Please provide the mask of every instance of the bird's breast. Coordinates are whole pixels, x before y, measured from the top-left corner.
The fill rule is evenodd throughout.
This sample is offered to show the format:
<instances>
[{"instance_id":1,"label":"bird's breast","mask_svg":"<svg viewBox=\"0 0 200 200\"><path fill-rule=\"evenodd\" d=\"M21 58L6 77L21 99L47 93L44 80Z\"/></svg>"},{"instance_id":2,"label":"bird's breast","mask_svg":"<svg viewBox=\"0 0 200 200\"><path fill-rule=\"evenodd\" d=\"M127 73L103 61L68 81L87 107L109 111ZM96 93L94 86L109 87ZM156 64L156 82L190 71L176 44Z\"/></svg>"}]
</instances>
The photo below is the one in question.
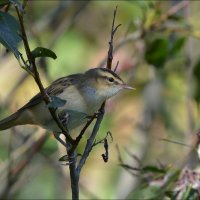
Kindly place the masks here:
<instances>
[{"instance_id":1,"label":"bird's breast","mask_svg":"<svg viewBox=\"0 0 200 200\"><path fill-rule=\"evenodd\" d=\"M66 104L60 109L65 109L72 110L90 115L94 114L100 107L102 102L99 98L96 98L95 91L95 90L90 89L89 91L88 87L86 91L84 91L76 88L76 86L70 86L61 94L58 96L62 99L66 100Z\"/></svg>"}]
</instances>

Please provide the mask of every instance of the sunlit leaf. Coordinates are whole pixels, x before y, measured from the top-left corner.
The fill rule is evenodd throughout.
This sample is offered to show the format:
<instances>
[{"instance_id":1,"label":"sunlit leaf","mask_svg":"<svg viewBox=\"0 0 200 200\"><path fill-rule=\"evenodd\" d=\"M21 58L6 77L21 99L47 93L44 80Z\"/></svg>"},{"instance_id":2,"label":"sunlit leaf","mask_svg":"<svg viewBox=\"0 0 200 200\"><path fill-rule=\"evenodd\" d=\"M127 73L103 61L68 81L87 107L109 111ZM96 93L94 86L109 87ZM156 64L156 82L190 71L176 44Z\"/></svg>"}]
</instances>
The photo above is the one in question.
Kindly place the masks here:
<instances>
[{"instance_id":1,"label":"sunlit leaf","mask_svg":"<svg viewBox=\"0 0 200 200\"><path fill-rule=\"evenodd\" d=\"M50 57L54 59L58 58L57 57L55 53L51 50L43 47L39 47L35 48L32 52L32 53L35 58L40 57Z\"/></svg>"}]
</instances>

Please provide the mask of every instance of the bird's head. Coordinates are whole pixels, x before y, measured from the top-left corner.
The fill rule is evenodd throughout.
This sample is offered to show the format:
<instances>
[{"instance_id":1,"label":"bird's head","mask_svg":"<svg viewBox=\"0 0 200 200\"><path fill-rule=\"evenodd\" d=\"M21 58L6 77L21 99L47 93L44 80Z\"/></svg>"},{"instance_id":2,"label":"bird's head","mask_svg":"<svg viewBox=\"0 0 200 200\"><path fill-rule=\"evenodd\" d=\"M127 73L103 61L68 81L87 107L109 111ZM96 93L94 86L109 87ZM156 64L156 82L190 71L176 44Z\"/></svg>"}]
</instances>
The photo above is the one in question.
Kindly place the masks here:
<instances>
[{"instance_id":1,"label":"bird's head","mask_svg":"<svg viewBox=\"0 0 200 200\"><path fill-rule=\"evenodd\" d=\"M106 68L94 68L85 72L86 80L87 78L89 86L95 89L96 93L106 99L107 99L113 96L123 89L135 89L130 86L129 86L115 73L111 70Z\"/></svg>"}]
</instances>

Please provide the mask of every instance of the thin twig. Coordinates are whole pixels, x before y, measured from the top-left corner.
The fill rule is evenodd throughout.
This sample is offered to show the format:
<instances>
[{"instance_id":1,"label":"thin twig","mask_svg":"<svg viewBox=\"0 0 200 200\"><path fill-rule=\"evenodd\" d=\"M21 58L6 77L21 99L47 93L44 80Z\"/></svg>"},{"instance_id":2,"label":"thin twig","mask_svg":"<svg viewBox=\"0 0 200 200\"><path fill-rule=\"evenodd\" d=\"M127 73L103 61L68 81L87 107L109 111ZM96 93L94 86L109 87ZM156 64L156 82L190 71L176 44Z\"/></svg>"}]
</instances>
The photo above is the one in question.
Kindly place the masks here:
<instances>
[{"instance_id":1,"label":"thin twig","mask_svg":"<svg viewBox=\"0 0 200 200\"><path fill-rule=\"evenodd\" d=\"M114 35L119 27L122 25L120 24L115 27L115 19L117 10L117 6L116 9L114 11L114 15L112 24L111 33L111 37L109 43L109 47L107 59L107 68L110 69L112 68L113 52L113 41Z\"/></svg>"},{"instance_id":2,"label":"thin twig","mask_svg":"<svg viewBox=\"0 0 200 200\"><path fill-rule=\"evenodd\" d=\"M172 139L162 138L158 138L158 140L167 142L175 144L181 145L185 147L191 148L192 146L189 145L178 141L170 140Z\"/></svg>"},{"instance_id":3,"label":"thin twig","mask_svg":"<svg viewBox=\"0 0 200 200\"><path fill-rule=\"evenodd\" d=\"M87 158L88 157L94 143L95 138L98 131L101 123L103 119L104 113L105 102L104 102L101 107L99 111L99 113L91 135L87 141L87 143L83 154L81 159L80 159L79 163L77 167L77 171L80 175L80 172ZM109 45L109 47L107 59L107 68L111 69L113 57L113 39L115 34L117 30L120 25L120 23L118 26L114 27L115 23L116 14L117 10L117 6L115 10L114 9L114 14L112 23L111 34ZM92 122L91 120L90 123Z\"/></svg>"},{"instance_id":4,"label":"thin twig","mask_svg":"<svg viewBox=\"0 0 200 200\"><path fill-rule=\"evenodd\" d=\"M91 118L82 130L76 140L75 144L74 141L65 129L55 113L55 110L49 108L49 110L54 120L58 125L58 126L66 137L66 143L71 147L72 145L73 149L67 149L68 153L68 157L73 160L71 161L69 166L71 179L72 197L74 199L78 199L79 197L79 178L80 172L90 152L101 123L103 119L104 113L105 102L104 102L101 107L94 127L91 136L90 136L86 145L85 150L81 159L77 167L76 166L76 162L77 156L75 150L83 135L86 130L95 118L96 116L95 115ZM23 39L24 46L28 60L28 64L22 56L22 61L25 66L22 68L26 68L26 71L30 73L33 77L39 88L44 101L47 104L51 102L51 100L45 90L42 84L36 65L35 60L30 49L25 30L23 20L23 13L20 13L20 12L17 6L15 6L19 20L21 28L22 36L22 41ZM109 45L107 68L111 69L113 56L113 37L117 30L120 25L114 27L115 19L117 8L116 8L114 12L114 16L112 26L111 34L111 38L109 44ZM13 173L18 175L20 174L18 169L16 169ZM22 167L19 169L23 169L27 162L27 161L23 163L22 162ZM13 183L14 183L16 179L14 177Z\"/></svg>"},{"instance_id":5,"label":"thin twig","mask_svg":"<svg viewBox=\"0 0 200 200\"><path fill-rule=\"evenodd\" d=\"M139 175L132 172L134 171L124 166L128 166L125 164L124 163L120 152L119 147L120 146L116 145L117 153L118 151L118 156L119 166L123 167L123 168L127 169L128 172L133 176L137 176Z\"/></svg>"},{"instance_id":6,"label":"thin twig","mask_svg":"<svg viewBox=\"0 0 200 200\"><path fill-rule=\"evenodd\" d=\"M10 2L8 3L7 3L5 8L5 12L8 12L10 8L11 4Z\"/></svg>"},{"instance_id":7,"label":"thin twig","mask_svg":"<svg viewBox=\"0 0 200 200\"><path fill-rule=\"evenodd\" d=\"M99 129L101 123L103 119L104 113L104 105L100 108L103 109L101 113L99 114L96 122L91 135L87 141L87 143L83 154L80 160L76 170L78 170L76 171L80 174L82 168L85 163L87 158L89 155L92 148L92 146L94 142L96 135Z\"/></svg>"},{"instance_id":8,"label":"thin twig","mask_svg":"<svg viewBox=\"0 0 200 200\"><path fill-rule=\"evenodd\" d=\"M129 43L130 42L132 42L138 40L140 37L141 39L142 33L141 31L137 31L137 32L132 33L128 35L124 38L122 39L118 42L117 43L115 46L114 48L113 46L113 54L117 52L121 47ZM106 58L102 60L98 66L99 67L104 67L105 63L107 62L107 58Z\"/></svg>"},{"instance_id":9,"label":"thin twig","mask_svg":"<svg viewBox=\"0 0 200 200\"><path fill-rule=\"evenodd\" d=\"M101 144L105 142L104 141L108 138L109 135L111 139L111 144L113 141L112 133L109 131L108 131L105 137L102 139L96 142L97 141L94 142L93 147L99 145L97 144Z\"/></svg>"},{"instance_id":10,"label":"thin twig","mask_svg":"<svg viewBox=\"0 0 200 200\"><path fill-rule=\"evenodd\" d=\"M102 154L102 159L103 157L104 162L108 162L109 155L108 151L108 147L109 147L107 139L105 137L104 142L104 146L105 152L106 153Z\"/></svg>"},{"instance_id":11,"label":"thin twig","mask_svg":"<svg viewBox=\"0 0 200 200\"><path fill-rule=\"evenodd\" d=\"M34 77L35 81L37 84L40 90L41 96L42 94L43 99L46 104L49 104L51 101L49 97L44 88L40 78L39 73L36 66L35 59L33 56L31 51L29 45L26 34L23 22L23 17L22 13L21 15L17 6L15 6L20 24L21 28L22 35L22 39L24 43L24 45L28 59L29 63L30 64L29 69L32 69L34 73ZM62 132L70 143L73 144L74 141L69 134L66 129L60 121L57 115L55 110L51 108L48 108L52 117L57 124L59 128L60 128Z\"/></svg>"},{"instance_id":12,"label":"thin twig","mask_svg":"<svg viewBox=\"0 0 200 200\"><path fill-rule=\"evenodd\" d=\"M79 199L79 178L81 170L87 159L92 149L95 139L96 136L98 132L99 128L104 116L104 112L105 102L104 102L99 110L99 112L97 116L97 119L92 132L88 140L87 141L83 154L76 168L75 164L76 166L76 161L77 155L75 155L75 149L80 141L84 133L89 126L95 118L96 114L97 113L95 113L85 126L80 133L71 149L68 152L69 159L70 158L72 158L72 164L71 162L69 166L70 172L71 181L72 195L72 199ZM113 38L115 33L120 25L116 27L114 27L115 19L117 10L117 6L114 12L114 15L112 25L110 42L109 43L109 47L107 61L107 68L111 69L112 65L113 55Z\"/></svg>"},{"instance_id":13,"label":"thin twig","mask_svg":"<svg viewBox=\"0 0 200 200\"><path fill-rule=\"evenodd\" d=\"M81 11L82 13L84 9L85 9L89 2L90 1L88 1L83 4L85 5L81 5L79 9L78 7L77 9L67 21L63 21L58 27L55 32L53 37L48 45L48 48L52 48L61 34L65 31L66 32L70 27L74 25L74 24L77 20L80 15ZM11 90L7 96L5 101L4 106L9 105L10 99L12 99L12 95L14 90L15 92L17 88L25 81L29 74L27 73L23 74L22 75L19 79L20 79L17 83L15 87ZM34 30L37 29L36 26L33 26L33 28L31 27L30 31L32 31L36 38L37 39L39 40L38 34L36 34ZM23 55L22 57L20 53L20 55L21 59L25 66L27 65L25 61L24 60ZM25 7L24 4L27 4L27 0L25 0L23 6L22 5L23 9ZM50 22L47 24L50 24L53 20L54 22L54 18L52 18ZM24 68L23 66L23 70L24 69L27 71L28 68ZM44 68L44 64L41 66L43 66L42 69ZM42 58L38 61L40 62ZM42 46L42 44L39 45ZM6 5L8 4L7 2ZM21 67L21 62L20 65ZM64 25L65 23L65 27ZM58 31L59 29L59 33ZM29 72L30 74L30 71ZM49 77L48 78L49 80Z\"/></svg>"},{"instance_id":14,"label":"thin twig","mask_svg":"<svg viewBox=\"0 0 200 200\"><path fill-rule=\"evenodd\" d=\"M115 73L117 69L119 64L119 61L117 61L117 63L114 69L114 71Z\"/></svg>"},{"instance_id":15,"label":"thin twig","mask_svg":"<svg viewBox=\"0 0 200 200\"><path fill-rule=\"evenodd\" d=\"M84 134L87 129L96 117L95 113L86 124L83 128L79 134L76 138L74 144L70 150L70 151L74 151L78 145Z\"/></svg>"}]
</instances>

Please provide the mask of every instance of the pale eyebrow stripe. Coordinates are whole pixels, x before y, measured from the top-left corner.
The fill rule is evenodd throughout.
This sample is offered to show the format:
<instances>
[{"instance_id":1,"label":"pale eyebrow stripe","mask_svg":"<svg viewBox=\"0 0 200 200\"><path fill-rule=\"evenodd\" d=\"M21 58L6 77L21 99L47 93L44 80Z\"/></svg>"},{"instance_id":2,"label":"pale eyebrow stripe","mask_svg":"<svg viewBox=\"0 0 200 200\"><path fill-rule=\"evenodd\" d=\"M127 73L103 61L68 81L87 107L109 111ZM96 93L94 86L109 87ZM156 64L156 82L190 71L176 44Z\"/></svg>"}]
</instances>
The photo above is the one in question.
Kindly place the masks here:
<instances>
[{"instance_id":1,"label":"pale eyebrow stripe","mask_svg":"<svg viewBox=\"0 0 200 200\"><path fill-rule=\"evenodd\" d=\"M101 75L98 77L103 78L112 78L114 77ZM121 83L119 82L114 79L114 81L112 82L119 84Z\"/></svg>"},{"instance_id":2,"label":"pale eyebrow stripe","mask_svg":"<svg viewBox=\"0 0 200 200\"><path fill-rule=\"evenodd\" d=\"M115 78L117 78L123 82L123 80L115 73L111 70L109 70L106 68L98 68L103 72L108 72L112 74Z\"/></svg>"}]
</instances>

